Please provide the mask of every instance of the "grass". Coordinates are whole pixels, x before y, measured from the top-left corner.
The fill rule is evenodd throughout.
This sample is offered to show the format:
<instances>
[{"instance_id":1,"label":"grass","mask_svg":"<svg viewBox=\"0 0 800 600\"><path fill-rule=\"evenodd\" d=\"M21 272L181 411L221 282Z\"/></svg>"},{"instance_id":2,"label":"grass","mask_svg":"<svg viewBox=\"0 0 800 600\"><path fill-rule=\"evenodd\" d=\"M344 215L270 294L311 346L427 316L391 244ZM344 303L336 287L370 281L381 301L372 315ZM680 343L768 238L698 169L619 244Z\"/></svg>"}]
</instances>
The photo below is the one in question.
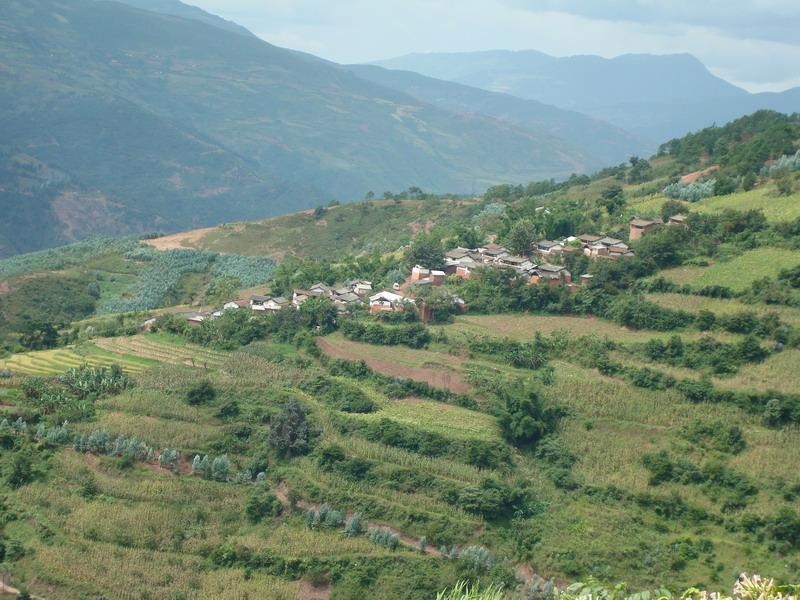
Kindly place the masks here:
<instances>
[{"instance_id":1,"label":"grass","mask_svg":"<svg viewBox=\"0 0 800 600\"><path fill-rule=\"evenodd\" d=\"M735 291L742 291L750 287L753 281L766 277L776 277L781 270L800 264L800 254L792 250L777 248L764 247L748 251L728 261L721 261L706 267L698 267L692 266L669 269L661 272L666 278L678 284L689 284L697 288L714 285L728 287Z\"/></svg>"},{"instance_id":2,"label":"grass","mask_svg":"<svg viewBox=\"0 0 800 600\"><path fill-rule=\"evenodd\" d=\"M789 349L778 353L774 353L761 363L743 365L738 373L729 378L719 380L719 384L724 387L739 389L753 389L763 391L775 391L788 394L794 394L800 392L800 349Z\"/></svg>"},{"instance_id":3,"label":"grass","mask_svg":"<svg viewBox=\"0 0 800 600\"><path fill-rule=\"evenodd\" d=\"M445 225L470 216L475 209L476 203L472 201L424 201L408 200L397 203L392 201L376 200L368 204L360 203L336 207L327 211L319 220L307 211L261 221L224 225L205 231L201 235L181 234L174 236L179 246L220 252L247 255L269 256L280 260L288 256L299 256L322 259L353 254L390 252L409 242L417 231L436 225Z\"/></svg>"}]
</instances>

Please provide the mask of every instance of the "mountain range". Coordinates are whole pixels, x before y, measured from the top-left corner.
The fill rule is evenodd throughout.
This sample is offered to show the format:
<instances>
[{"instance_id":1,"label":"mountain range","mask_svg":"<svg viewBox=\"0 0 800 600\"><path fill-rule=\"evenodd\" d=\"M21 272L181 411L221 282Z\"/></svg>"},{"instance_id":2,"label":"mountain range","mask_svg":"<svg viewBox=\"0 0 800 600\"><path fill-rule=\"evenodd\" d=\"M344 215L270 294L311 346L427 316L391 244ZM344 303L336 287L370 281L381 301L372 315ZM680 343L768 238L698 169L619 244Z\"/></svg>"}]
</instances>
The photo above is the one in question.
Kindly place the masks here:
<instances>
[{"instance_id":1,"label":"mountain range","mask_svg":"<svg viewBox=\"0 0 800 600\"><path fill-rule=\"evenodd\" d=\"M52 245L98 233L162 231L279 214L328 202L362 197L367 191L399 190L413 185L435 192L477 192L494 183L566 176L618 161L642 147L641 142L617 127L568 111L543 106L541 118L508 121L472 110L457 112L360 77L347 68L312 56L270 45L229 22L171 0L133 0L128 4L88 0L10 0L0 7L0 201L5 218L0 226L0 253L9 254ZM585 146L587 134L607 141L602 145ZM523 103L533 115L539 106L531 101Z\"/></svg>"},{"instance_id":2,"label":"mountain range","mask_svg":"<svg viewBox=\"0 0 800 600\"><path fill-rule=\"evenodd\" d=\"M412 54L376 62L375 65L391 69L416 72L431 77L533 100L580 112L614 124L653 143L659 143L714 123L723 124L737 117L763 108L792 113L800 110L800 87L780 93L752 94L714 75L696 58L687 54L660 55L630 54L609 59L588 55L556 57L532 50L515 51L497 50L477 52Z\"/></svg>"}]
</instances>

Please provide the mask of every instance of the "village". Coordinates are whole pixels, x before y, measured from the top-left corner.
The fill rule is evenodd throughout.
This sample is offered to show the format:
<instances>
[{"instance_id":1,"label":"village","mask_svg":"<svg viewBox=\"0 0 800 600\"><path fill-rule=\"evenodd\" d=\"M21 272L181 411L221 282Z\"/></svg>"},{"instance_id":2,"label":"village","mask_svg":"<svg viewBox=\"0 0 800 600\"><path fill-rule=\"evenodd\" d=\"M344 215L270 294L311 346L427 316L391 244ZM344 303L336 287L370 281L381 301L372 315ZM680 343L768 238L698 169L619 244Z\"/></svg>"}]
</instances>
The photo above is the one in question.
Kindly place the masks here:
<instances>
[{"instance_id":1,"label":"village","mask_svg":"<svg viewBox=\"0 0 800 600\"><path fill-rule=\"evenodd\" d=\"M563 263L566 255L579 252L591 260L626 260L635 256L628 243L620 239L603 235L582 234L558 240L540 240L534 244L528 256L515 255L502 245L492 242L476 248L457 247L445 253L444 263L439 270L423 265L415 265L405 281L394 283L391 290L386 289L373 293L373 282L357 279L348 281L337 287L319 281L306 289L294 288L291 299L283 296L251 295L247 300L230 300L219 309L207 312L181 313L190 326L198 326L204 322L221 316L225 311L243 308L260 313L273 313L286 309L297 309L310 298L328 298L341 316L363 308L373 315L388 312L416 311L422 321L428 321L430 313L419 293L421 288L443 286L450 276L467 281L477 269L505 269L513 276L525 279L529 285L565 286L569 290L575 291L592 280L592 274L584 273L574 282L573 275ZM661 226L681 226L686 224L686 215L672 215L667 221L634 218L629 223L628 242L636 241ZM458 312L466 310L465 301L455 294L450 294L452 301ZM153 324L154 318L143 323L145 328Z\"/></svg>"}]
</instances>

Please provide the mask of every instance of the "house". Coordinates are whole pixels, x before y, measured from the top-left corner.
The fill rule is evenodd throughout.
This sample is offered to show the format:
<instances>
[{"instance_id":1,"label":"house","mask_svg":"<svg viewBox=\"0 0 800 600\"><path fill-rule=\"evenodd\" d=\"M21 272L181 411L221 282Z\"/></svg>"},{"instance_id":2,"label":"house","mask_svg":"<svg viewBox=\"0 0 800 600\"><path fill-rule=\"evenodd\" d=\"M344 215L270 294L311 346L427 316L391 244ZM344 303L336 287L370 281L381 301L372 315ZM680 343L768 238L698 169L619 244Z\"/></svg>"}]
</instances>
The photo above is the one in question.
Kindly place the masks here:
<instances>
[{"instance_id":1,"label":"house","mask_svg":"<svg viewBox=\"0 0 800 600\"><path fill-rule=\"evenodd\" d=\"M226 302L223 306L223 310L237 309L241 307L237 301L228 301L230 302Z\"/></svg>"},{"instance_id":2,"label":"house","mask_svg":"<svg viewBox=\"0 0 800 600\"><path fill-rule=\"evenodd\" d=\"M430 278L430 269L423 267L419 265L415 265L412 270L411 277L411 281L419 281Z\"/></svg>"},{"instance_id":3,"label":"house","mask_svg":"<svg viewBox=\"0 0 800 600\"><path fill-rule=\"evenodd\" d=\"M594 244L587 245L584 249L584 254L591 258L596 258L602 256L608 256L609 252L608 246L600 243L592 243Z\"/></svg>"},{"instance_id":4,"label":"house","mask_svg":"<svg viewBox=\"0 0 800 600\"><path fill-rule=\"evenodd\" d=\"M315 295L310 290L300 289L298 288L293 290L292 303L295 307L298 307L304 302Z\"/></svg>"},{"instance_id":5,"label":"house","mask_svg":"<svg viewBox=\"0 0 800 600\"><path fill-rule=\"evenodd\" d=\"M561 252L564 246L559 242L547 240L544 240L536 243L536 249L539 254L547 255Z\"/></svg>"},{"instance_id":6,"label":"house","mask_svg":"<svg viewBox=\"0 0 800 600\"><path fill-rule=\"evenodd\" d=\"M529 283L533 285L542 282L552 285L559 285L562 283L571 283L571 274L564 266L545 263L536 267L530 277Z\"/></svg>"},{"instance_id":7,"label":"house","mask_svg":"<svg viewBox=\"0 0 800 600\"><path fill-rule=\"evenodd\" d=\"M680 225L687 225L688 216L684 214L677 214L669 217L667 225L671 226Z\"/></svg>"},{"instance_id":8,"label":"house","mask_svg":"<svg viewBox=\"0 0 800 600\"><path fill-rule=\"evenodd\" d=\"M308 292L313 296L323 296L330 295L332 291L333 291L331 287L322 282L318 282L308 288Z\"/></svg>"},{"instance_id":9,"label":"house","mask_svg":"<svg viewBox=\"0 0 800 600\"><path fill-rule=\"evenodd\" d=\"M478 248L478 253L490 259L496 259L502 256L509 254L509 251L505 248L499 245L494 243L490 243L483 247Z\"/></svg>"},{"instance_id":10,"label":"house","mask_svg":"<svg viewBox=\"0 0 800 600\"><path fill-rule=\"evenodd\" d=\"M590 274L582 274L580 277L580 284L583 286L589 285L592 281L594 276Z\"/></svg>"},{"instance_id":11,"label":"house","mask_svg":"<svg viewBox=\"0 0 800 600\"><path fill-rule=\"evenodd\" d=\"M413 302L394 292L382 291L370 297L369 300L370 313L374 314L386 311L403 311L407 302Z\"/></svg>"},{"instance_id":12,"label":"house","mask_svg":"<svg viewBox=\"0 0 800 600\"><path fill-rule=\"evenodd\" d=\"M630 221L629 239L633 241L638 239L651 232L663 223L660 221L635 218Z\"/></svg>"},{"instance_id":13,"label":"house","mask_svg":"<svg viewBox=\"0 0 800 600\"><path fill-rule=\"evenodd\" d=\"M593 244L597 242L603 238L603 236L601 236L590 234L581 234L576 238L584 245L589 245Z\"/></svg>"},{"instance_id":14,"label":"house","mask_svg":"<svg viewBox=\"0 0 800 600\"><path fill-rule=\"evenodd\" d=\"M283 297L271 297L255 295L250 297L250 306L253 311L278 311L289 305L289 300Z\"/></svg>"},{"instance_id":15,"label":"house","mask_svg":"<svg viewBox=\"0 0 800 600\"><path fill-rule=\"evenodd\" d=\"M352 292L360 296L366 295L368 293L372 291L372 282L364 280L355 280L348 282L347 287L349 287Z\"/></svg>"},{"instance_id":16,"label":"house","mask_svg":"<svg viewBox=\"0 0 800 600\"><path fill-rule=\"evenodd\" d=\"M192 312L188 313L183 313L181 316L187 321L190 326L194 327L198 327L206 320L206 316L199 313Z\"/></svg>"},{"instance_id":17,"label":"house","mask_svg":"<svg viewBox=\"0 0 800 600\"><path fill-rule=\"evenodd\" d=\"M430 270L430 278L432 285L438 286L443 284L445 280L446 275L445 271L441 270Z\"/></svg>"}]
</instances>

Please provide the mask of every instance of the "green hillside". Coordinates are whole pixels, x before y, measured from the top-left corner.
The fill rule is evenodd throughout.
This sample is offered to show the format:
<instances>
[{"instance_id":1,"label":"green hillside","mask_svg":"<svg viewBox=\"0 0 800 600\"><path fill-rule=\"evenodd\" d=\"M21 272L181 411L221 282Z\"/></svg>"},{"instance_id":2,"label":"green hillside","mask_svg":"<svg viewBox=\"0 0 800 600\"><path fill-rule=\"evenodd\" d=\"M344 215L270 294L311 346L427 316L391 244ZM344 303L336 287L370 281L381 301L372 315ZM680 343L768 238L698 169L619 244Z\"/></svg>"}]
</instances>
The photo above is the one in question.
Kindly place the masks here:
<instances>
[{"instance_id":1,"label":"green hillside","mask_svg":"<svg viewBox=\"0 0 800 600\"><path fill-rule=\"evenodd\" d=\"M493 187L480 199L422 197L415 189L401 196L151 239L98 240L0 261L0 307L9 351L0 361L0 474L5 485L0 540L10 585L38 596L128 598L133 588L159 598L430 598L463 582L476 587L503 586L496 599L541 598L678 598L686 588L730 590L741 572L774 577L777 585L796 584L800 566L800 443L800 220L789 210L766 217L743 188L745 174L757 172L754 189L789 206L799 182L788 158L771 171L777 144L762 165L719 172L734 184L725 194L678 202L663 190L697 166L671 155L626 163L590 176ZM417 261L439 267L445 250L496 241L530 254L533 242L589 231L630 241L634 258L590 260L580 252L546 258L593 278L580 286L536 284L503 269L476 269L468 280L449 276L441 287L401 287L431 309L431 321L421 322L413 309L371 316L364 306L342 316L326 297L268 314L239 308L191 325L181 313L219 305L255 286L290 296L293 288L367 278L378 291L406 278ZM672 216L686 213L685 224L659 226L636 241L627 239L632 216ZM466 301L464 312L453 303L451 293ZM737 153L751 136L728 147Z\"/></svg>"},{"instance_id":2,"label":"green hillside","mask_svg":"<svg viewBox=\"0 0 800 600\"><path fill-rule=\"evenodd\" d=\"M182 229L241 219L253 219L323 204L334 198L345 200L412 186L439 192L478 192L495 183L545 177L563 177L603 166L610 156L581 148L578 138L562 137L534 123L523 127L478 114L456 114L360 78L339 66L308 55L282 49L234 30L209 16L201 20L189 7L151 6L171 14L149 12L114 2L35 0L10 0L0 8L4 28L0 32L0 126L5 134L0 149L0 208L9 216L0 223L0 256L29 251L95 235ZM626 145L627 137L616 129L597 125L604 135Z\"/></svg>"}]
</instances>

